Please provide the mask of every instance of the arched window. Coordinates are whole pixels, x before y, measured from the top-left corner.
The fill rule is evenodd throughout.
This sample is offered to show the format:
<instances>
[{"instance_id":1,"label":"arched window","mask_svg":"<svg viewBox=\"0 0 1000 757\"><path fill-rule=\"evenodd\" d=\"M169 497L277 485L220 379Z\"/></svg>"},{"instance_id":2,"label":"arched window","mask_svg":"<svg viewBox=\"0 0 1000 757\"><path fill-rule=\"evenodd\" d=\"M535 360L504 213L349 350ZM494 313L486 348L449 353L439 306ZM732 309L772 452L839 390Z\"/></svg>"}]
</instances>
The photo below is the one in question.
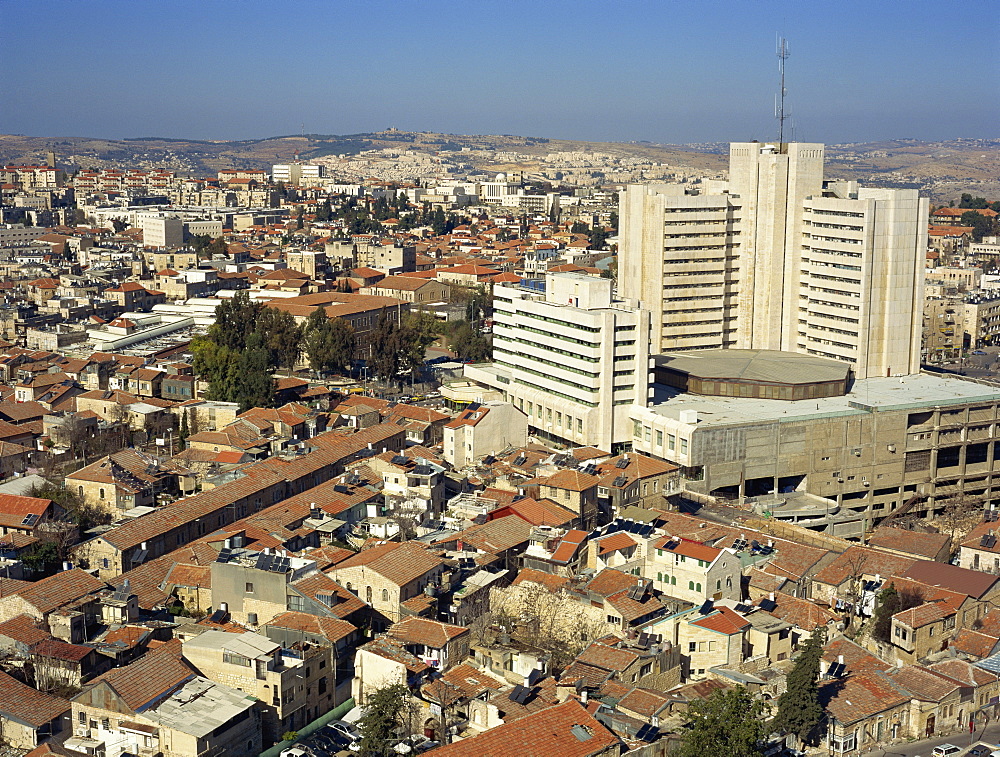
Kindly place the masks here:
<instances>
[{"instance_id":1,"label":"arched window","mask_svg":"<svg viewBox=\"0 0 1000 757\"><path fill-rule=\"evenodd\" d=\"M388 602L389 600L389 594L388 589L383 589L382 592L382 601L384 602Z\"/></svg>"},{"instance_id":2,"label":"arched window","mask_svg":"<svg viewBox=\"0 0 1000 757\"><path fill-rule=\"evenodd\" d=\"M99 498L103 500L104 498L105 500L105 490L103 487L99 489Z\"/></svg>"},{"instance_id":3,"label":"arched window","mask_svg":"<svg viewBox=\"0 0 1000 757\"><path fill-rule=\"evenodd\" d=\"M373 590L371 586L366 586L366 601L369 605L372 603L373 595Z\"/></svg>"},{"instance_id":4,"label":"arched window","mask_svg":"<svg viewBox=\"0 0 1000 757\"><path fill-rule=\"evenodd\" d=\"M689 590L693 590L695 589L695 585L693 581L689 581L688 584L688 588Z\"/></svg>"}]
</instances>

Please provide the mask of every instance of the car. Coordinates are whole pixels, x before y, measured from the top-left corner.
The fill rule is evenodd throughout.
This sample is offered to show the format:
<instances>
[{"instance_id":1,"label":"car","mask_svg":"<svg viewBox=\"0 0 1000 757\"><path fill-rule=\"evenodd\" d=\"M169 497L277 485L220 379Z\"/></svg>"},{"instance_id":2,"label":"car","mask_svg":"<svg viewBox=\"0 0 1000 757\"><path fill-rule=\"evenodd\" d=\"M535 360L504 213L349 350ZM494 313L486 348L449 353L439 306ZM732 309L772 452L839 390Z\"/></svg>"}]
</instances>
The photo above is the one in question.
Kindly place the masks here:
<instances>
[{"instance_id":1,"label":"car","mask_svg":"<svg viewBox=\"0 0 1000 757\"><path fill-rule=\"evenodd\" d=\"M439 742L433 740L422 734L413 734L400 741L393 747L393 751L399 754L404 755L420 753L427 751L435 747L439 746Z\"/></svg>"},{"instance_id":2,"label":"car","mask_svg":"<svg viewBox=\"0 0 1000 757\"><path fill-rule=\"evenodd\" d=\"M988 353L984 351L980 350L975 350L970 353L973 355L987 355Z\"/></svg>"},{"instance_id":3,"label":"car","mask_svg":"<svg viewBox=\"0 0 1000 757\"><path fill-rule=\"evenodd\" d=\"M360 741L362 737L357 728L352 724L342 720L332 720L327 725L328 729L341 739L351 744Z\"/></svg>"},{"instance_id":4,"label":"car","mask_svg":"<svg viewBox=\"0 0 1000 757\"><path fill-rule=\"evenodd\" d=\"M932 757L951 757L958 754L962 751L961 748L952 744L943 744L934 748L932 752Z\"/></svg>"},{"instance_id":5,"label":"car","mask_svg":"<svg viewBox=\"0 0 1000 757\"><path fill-rule=\"evenodd\" d=\"M992 752L992 747L982 744L978 744L971 748L967 754L971 757L987 757Z\"/></svg>"},{"instance_id":6,"label":"car","mask_svg":"<svg viewBox=\"0 0 1000 757\"><path fill-rule=\"evenodd\" d=\"M310 753L303 748L298 746L283 749L280 753L280 757L310 757Z\"/></svg>"}]
</instances>

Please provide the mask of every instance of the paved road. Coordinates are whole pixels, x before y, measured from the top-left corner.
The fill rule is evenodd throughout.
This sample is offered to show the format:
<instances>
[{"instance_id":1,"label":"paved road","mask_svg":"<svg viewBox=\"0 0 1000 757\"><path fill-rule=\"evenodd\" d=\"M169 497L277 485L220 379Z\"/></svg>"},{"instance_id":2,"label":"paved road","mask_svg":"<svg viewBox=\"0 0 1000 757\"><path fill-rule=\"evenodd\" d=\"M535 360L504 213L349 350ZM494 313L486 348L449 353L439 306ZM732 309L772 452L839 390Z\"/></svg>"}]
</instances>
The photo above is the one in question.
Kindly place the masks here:
<instances>
[{"instance_id":1,"label":"paved road","mask_svg":"<svg viewBox=\"0 0 1000 757\"><path fill-rule=\"evenodd\" d=\"M884 750L876 750L868 753L863 757L930 757L933 748L942 744L953 744L966 750L977 743L983 742L993 746L1000 742L1000 723L994 721L984 728L978 728L970 740L970 735L967 731L963 733L957 732L947 736L937 736L920 741L890 745Z\"/></svg>"}]
</instances>

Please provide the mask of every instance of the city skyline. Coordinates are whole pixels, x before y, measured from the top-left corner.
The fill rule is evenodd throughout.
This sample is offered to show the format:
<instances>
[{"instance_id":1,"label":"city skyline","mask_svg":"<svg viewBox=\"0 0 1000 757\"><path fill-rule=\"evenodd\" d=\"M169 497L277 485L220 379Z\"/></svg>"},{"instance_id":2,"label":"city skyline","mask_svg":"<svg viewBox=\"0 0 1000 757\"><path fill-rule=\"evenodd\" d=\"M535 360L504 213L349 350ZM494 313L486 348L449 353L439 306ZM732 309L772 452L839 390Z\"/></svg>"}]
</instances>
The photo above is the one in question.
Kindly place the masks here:
<instances>
[{"instance_id":1,"label":"city skyline","mask_svg":"<svg viewBox=\"0 0 1000 757\"><path fill-rule=\"evenodd\" d=\"M999 111L986 95L1000 70L992 47L998 26L987 2L964 6L960 19L924 1L906 6L841 3L834 8L805 8L781 1L752 6L727 1L695 7L672 3L598 3L384 4L377 6L298 1L282 15L261 3L230 3L144 5L7 0L3 5L8 70L0 132L43 136L148 137L218 140L256 139L288 133L351 134L385 129L477 134L509 134L597 141L709 142L777 138L772 102L779 86L774 41L779 34L789 39L788 106L792 116L785 132L796 140L834 143L905 138L928 140L995 137ZM931 106L946 91L948 107Z\"/></svg>"}]
</instances>

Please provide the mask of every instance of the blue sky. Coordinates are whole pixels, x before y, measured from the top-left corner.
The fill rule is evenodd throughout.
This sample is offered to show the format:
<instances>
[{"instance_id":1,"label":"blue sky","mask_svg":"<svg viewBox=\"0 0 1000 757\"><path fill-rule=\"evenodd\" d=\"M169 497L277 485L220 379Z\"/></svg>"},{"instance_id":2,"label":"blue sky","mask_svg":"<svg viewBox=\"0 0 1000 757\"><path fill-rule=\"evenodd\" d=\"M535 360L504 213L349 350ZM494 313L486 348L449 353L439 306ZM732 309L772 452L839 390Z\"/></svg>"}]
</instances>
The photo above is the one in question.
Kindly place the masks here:
<instances>
[{"instance_id":1,"label":"blue sky","mask_svg":"<svg viewBox=\"0 0 1000 757\"><path fill-rule=\"evenodd\" d=\"M830 142L1000 136L1000 19L996 2L975 0L956 6L923 0L839 0L835 2L575 0L351 1L163 0L0 0L0 133L113 138L155 136L201 139L244 139L298 133L347 134L387 128L455 133L501 133L589 140L688 142L775 138L773 102L777 88L776 33L788 37L787 99L796 140Z\"/></svg>"}]
</instances>

